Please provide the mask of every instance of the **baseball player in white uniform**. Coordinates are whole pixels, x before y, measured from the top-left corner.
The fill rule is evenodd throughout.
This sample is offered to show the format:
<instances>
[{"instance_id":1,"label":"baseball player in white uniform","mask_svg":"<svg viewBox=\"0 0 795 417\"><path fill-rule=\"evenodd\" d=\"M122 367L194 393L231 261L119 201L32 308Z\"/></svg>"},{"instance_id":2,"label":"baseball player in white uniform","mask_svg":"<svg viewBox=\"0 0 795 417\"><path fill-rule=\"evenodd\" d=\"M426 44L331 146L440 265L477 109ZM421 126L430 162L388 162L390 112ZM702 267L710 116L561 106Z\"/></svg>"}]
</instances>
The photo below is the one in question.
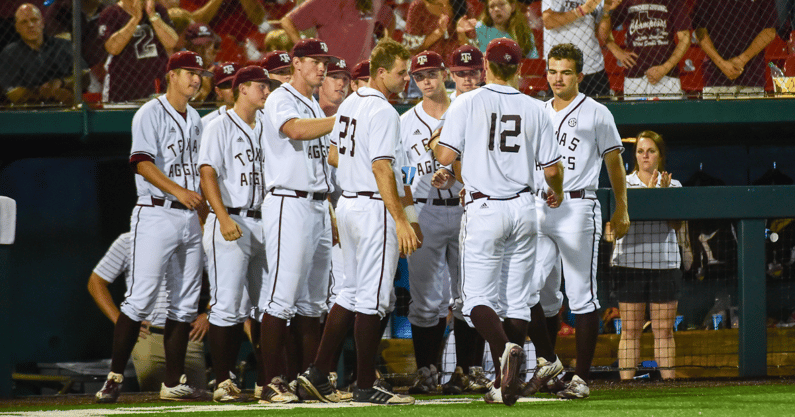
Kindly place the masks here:
<instances>
[{"instance_id":1,"label":"baseball player in white uniform","mask_svg":"<svg viewBox=\"0 0 795 417\"><path fill-rule=\"evenodd\" d=\"M188 105L188 101L197 91L201 84L201 76L211 74L203 69L202 57L192 52L182 51L171 56L166 67L168 85L166 94L149 101L136 112L132 124L132 145L130 162L134 169L138 199L131 218L133 237L131 257L131 284L121 305L121 313L115 325L111 370L103 387L96 395L97 402L116 402L123 379L122 373L137 339L141 324L152 311L169 260L173 255L182 267L182 276L172 276L167 282L169 293L169 309L164 331L166 355L166 375L160 391L161 400L189 400L202 398L205 393L190 386L183 372L190 325L197 315L202 271L201 227L196 210L206 209L206 203L200 193L198 163L198 155L202 126L198 112Z\"/></svg>"},{"instance_id":2,"label":"baseball player in white uniform","mask_svg":"<svg viewBox=\"0 0 795 417\"><path fill-rule=\"evenodd\" d=\"M327 319L320 348L312 366L299 376L299 383L314 396L327 403L340 400L328 382L328 374L335 368L334 355L353 322L357 353L357 388L353 394L353 401L383 404L413 404L414 398L395 394L374 384L375 378L375 357L380 339L380 319L386 314L393 288L392 284L400 253L411 254L419 245L416 212L411 202L399 199L400 167L393 166L393 161L399 160L399 114L387 100L387 96L403 91L408 80L408 50L393 40L384 37L374 48L370 61L370 79L368 87L361 87L341 104L336 116L329 155L330 164L338 167L338 180L343 191L338 219L340 238L344 255L345 282Z\"/></svg>"},{"instance_id":3,"label":"baseball player in white uniform","mask_svg":"<svg viewBox=\"0 0 795 417\"><path fill-rule=\"evenodd\" d=\"M233 80L232 88L236 97L235 105L205 128L199 160L202 189L212 209L207 218L203 242L207 256L211 298L210 329L209 337L214 370L218 384L213 396L215 401L222 402L243 400L242 392L227 376L234 366L243 333L243 325L250 315L250 311L242 311L244 287L252 304L257 305L263 285L267 280L264 232L260 207L265 196L263 173L264 158L262 145L263 139L263 127L256 112L263 108L271 88L278 86L279 82L268 78L267 71L258 66L248 66L238 71ZM260 314L253 313L257 320Z\"/></svg>"},{"instance_id":4,"label":"baseball player in white uniform","mask_svg":"<svg viewBox=\"0 0 795 417\"><path fill-rule=\"evenodd\" d=\"M438 369L450 301L450 276L458 278L458 237L460 221L463 210L459 203L458 193L463 185L457 183L450 189L440 190L431 186L431 179L436 171L441 168L427 145L451 103L444 85L447 74L443 59L437 52L427 51L415 56L411 61L410 72L423 95L423 100L400 117L400 137L409 166L417 169L411 188L415 201L420 227L427 235L422 246L408 260L411 302L409 306L408 319L411 325L418 374L409 390L410 394L426 394L436 389L439 375Z\"/></svg>"},{"instance_id":5,"label":"baseball player in white uniform","mask_svg":"<svg viewBox=\"0 0 795 417\"><path fill-rule=\"evenodd\" d=\"M292 60L288 52L280 50L277 50L266 53L258 64L267 70L270 78L280 81L282 83L287 83L291 80L292 74L292 68L291 64Z\"/></svg>"},{"instance_id":6,"label":"baseball player in white uniform","mask_svg":"<svg viewBox=\"0 0 795 417\"><path fill-rule=\"evenodd\" d=\"M496 370L500 376L485 397L486 401L514 405L522 388L519 373L525 358L523 345L530 316L530 306L539 301L531 298L541 289L541 283L533 280L537 220L532 193L535 164L541 165L552 193L548 204L556 208L561 202L562 169L559 152L552 139L552 125L536 100L521 93L516 88L518 65L523 54L515 41L499 37L489 43L485 56L488 62L485 86L457 98L447 112L445 126L437 143L432 143L437 160L443 164L450 164L461 154L462 174L466 190L461 236L461 290L464 316L489 342Z\"/></svg>"},{"instance_id":7,"label":"baseball player in white uniform","mask_svg":"<svg viewBox=\"0 0 795 417\"><path fill-rule=\"evenodd\" d=\"M160 388L165 371L165 353L163 343L163 335L168 306L167 277L160 286L153 311L142 324L139 337L131 355L140 391L154 391ZM89 279L88 290L100 310L115 324L121 314L112 298L108 286L123 274L127 289L132 285L130 275L132 232L127 232L118 236L93 271ZM207 314L203 313L193 322L186 357L185 372L189 379L202 387L206 382L206 369L203 339L209 326L207 319ZM166 276L180 274L180 266L173 257L168 262Z\"/></svg>"},{"instance_id":8,"label":"baseball player in white uniform","mask_svg":"<svg viewBox=\"0 0 795 417\"><path fill-rule=\"evenodd\" d=\"M607 108L578 91L578 84L582 78L582 52L573 44L561 44L552 48L548 56L548 80L555 96L543 106L553 122L555 136L566 172L563 186L564 202L558 210L543 208L539 211L539 261L535 275L546 280L540 299L546 316L557 313L562 303L560 274L553 268L561 261L569 307L576 318L577 363L574 376L565 389L557 394L560 398L584 398L590 396L587 382L597 339L599 319L597 312L600 306L597 296L596 279L598 248L602 232L600 204L595 195L603 158L606 165L616 202L616 209L610 221L618 237L625 235L629 225L626 201L626 176L621 155L623 148L613 117ZM546 320L540 318L530 323L531 335L547 333ZM547 190L536 191L543 197Z\"/></svg>"},{"instance_id":9,"label":"baseball player in white uniform","mask_svg":"<svg viewBox=\"0 0 795 417\"><path fill-rule=\"evenodd\" d=\"M351 76L351 84L350 88L353 93L359 88L363 86L367 86L369 81L370 75L370 64L369 60L365 60L356 64L352 71Z\"/></svg>"},{"instance_id":10,"label":"baseball player in white uniform","mask_svg":"<svg viewBox=\"0 0 795 417\"><path fill-rule=\"evenodd\" d=\"M477 48L471 45L462 45L451 54L451 59L452 65L450 69L452 79L455 83L455 91L449 95L452 100L464 93L478 88L482 81L484 64L483 59L483 53Z\"/></svg>"},{"instance_id":11,"label":"baseball player in white uniform","mask_svg":"<svg viewBox=\"0 0 795 417\"><path fill-rule=\"evenodd\" d=\"M312 93L323 82L329 57L327 45L316 39L306 39L296 44L292 50L294 73L291 81L272 92L262 113L265 138L263 144L267 195L263 203L263 214L269 270L269 284L259 304L262 314L262 344L266 381L286 374L288 369L282 356L288 335L287 322L290 321L290 335L300 340L294 351L301 370L314 358L321 336L320 316L325 313L331 254L331 225L327 196L333 190L327 158L327 135L332 129L334 117L326 117ZM276 384L279 392L263 392L263 400L270 395L284 394L282 385Z\"/></svg>"},{"instance_id":12,"label":"baseball player in white uniform","mask_svg":"<svg viewBox=\"0 0 795 417\"><path fill-rule=\"evenodd\" d=\"M232 107L235 103L234 96L232 89L232 82L235 75L241 66L234 62L225 62L218 65L214 68L215 93L223 104L217 109L209 113L202 117L202 125L206 127L211 121L225 113L227 109Z\"/></svg>"}]
</instances>

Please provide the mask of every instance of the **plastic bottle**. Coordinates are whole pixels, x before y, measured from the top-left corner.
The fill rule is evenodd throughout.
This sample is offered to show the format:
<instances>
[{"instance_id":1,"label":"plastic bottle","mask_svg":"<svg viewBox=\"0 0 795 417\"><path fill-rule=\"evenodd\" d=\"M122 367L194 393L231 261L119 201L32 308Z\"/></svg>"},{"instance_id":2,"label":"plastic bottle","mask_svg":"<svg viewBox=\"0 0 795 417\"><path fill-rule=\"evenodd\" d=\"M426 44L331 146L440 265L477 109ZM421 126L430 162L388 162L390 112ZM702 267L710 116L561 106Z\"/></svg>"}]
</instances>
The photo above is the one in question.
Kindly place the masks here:
<instances>
[{"instance_id":1,"label":"plastic bottle","mask_svg":"<svg viewBox=\"0 0 795 417\"><path fill-rule=\"evenodd\" d=\"M774 78L781 78L785 76L782 70L778 67L772 62L769 62L768 65L770 67L771 75Z\"/></svg>"}]
</instances>

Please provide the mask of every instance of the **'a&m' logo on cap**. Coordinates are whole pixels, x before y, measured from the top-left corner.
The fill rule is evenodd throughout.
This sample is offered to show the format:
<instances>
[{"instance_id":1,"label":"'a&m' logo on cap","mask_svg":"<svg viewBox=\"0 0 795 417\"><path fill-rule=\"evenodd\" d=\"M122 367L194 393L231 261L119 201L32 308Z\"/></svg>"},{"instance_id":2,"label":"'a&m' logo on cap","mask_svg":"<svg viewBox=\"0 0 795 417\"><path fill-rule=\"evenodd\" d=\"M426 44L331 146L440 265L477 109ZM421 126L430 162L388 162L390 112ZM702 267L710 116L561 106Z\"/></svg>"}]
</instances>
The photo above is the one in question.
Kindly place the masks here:
<instances>
[{"instance_id":1,"label":"'a&m' logo on cap","mask_svg":"<svg viewBox=\"0 0 795 417\"><path fill-rule=\"evenodd\" d=\"M512 58L511 55L506 53L504 56L504 57L507 62L511 62Z\"/></svg>"},{"instance_id":2,"label":"'a&m' logo on cap","mask_svg":"<svg viewBox=\"0 0 795 417\"><path fill-rule=\"evenodd\" d=\"M323 51L327 53L328 52L328 48L325 42L320 42L320 46Z\"/></svg>"},{"instance_id":3,"label":"'a&m' logo on cap","mask_svg":"<svg viewBox=\"0 0 795 417\"><path fill-rule=\"evenodd\" d=\"M344 59L340 59L338 65L341 68L346 68L346 63Z\"/></svg>"},{"instance_id":4,"label":"'a&m' logo on cap","mask_svg":"<svg viewBox=\"0 0 795 417\"><path fill-rule=\"evenodd\" d=\"M461 54L460 57L461 62L466 63L470 62L472 59L471 53L466 52Z\"/></svg>"},{"instance_id":5,"label":"'a&m' logo on cap","mask_svg":"<svg viewBox=\"0 0 795 417\"><path fill-rule=\"evenodd\" d=\"M288 63L290 62L290 58L288 54L284 53L280 54L279 53L280 60L283 62Z\"/></svg>"},{"instance_id":6,"label":"'a&m' logo on cap","mask_svg":"<svg viewBox=\"0 0 795 417\"><path fill-rule=\"evenodd\" d=\"M203 67L203 61L201 57L197 55L194 57L196 58L196 62L199 67Z\"/></svg>"},{"instance_id":7,"label":"'a&m' logo on cap","mask_svg":"<svg viewBox=\"0 0 795 417\"><path fill-rule=\"evenodd\" d=\"M425 55L420 55L422 56L418 56L417 62L419 65L423 65L427 63L427 56Z\"/></svg>"},{"instance_id":8,"label":"'a&m' logo on cap","mask_svg":"<svg viewBox=\"0 0 795 417\"><path fill-rule=\"evenodd\" d=\"M224 74L234 74L234 66L232 65L224 65L222 69Z\"/></svg>"}]
</instances>

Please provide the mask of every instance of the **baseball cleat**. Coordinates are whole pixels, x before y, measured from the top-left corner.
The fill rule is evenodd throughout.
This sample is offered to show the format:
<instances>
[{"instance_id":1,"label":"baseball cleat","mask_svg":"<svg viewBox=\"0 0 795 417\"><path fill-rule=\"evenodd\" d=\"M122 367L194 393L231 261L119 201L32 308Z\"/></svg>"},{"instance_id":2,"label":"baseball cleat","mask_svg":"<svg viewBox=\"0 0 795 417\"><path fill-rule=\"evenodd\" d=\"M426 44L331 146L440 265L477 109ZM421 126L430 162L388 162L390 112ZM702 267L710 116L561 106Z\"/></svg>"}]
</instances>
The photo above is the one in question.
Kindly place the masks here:
<instances>
[{"instance_id":1,"label":"baseball cleat","mask_svg":"<svg viewBox=\"0 0 795 417\"><path fill-rule=\"evenodd\" d=\"M411 405L415 403L415 399L410 396L396 394L377 386L374 386L368 389L362 389L358 388L353 391L353 402L358 402L388 405Z\"/></svg>"},{"instance_id":2,"label":"baseball cleat","mask_svg":"<svg viewBox=\"0 0 795 417\"><path fill-rule=\"evenodd\" d=\"M163 383L161 384L160 399L174 401L203 401L208 399L205 391L192 387L187 384L187 378L184 374L180 377L179 384L173 387L168 387Z\"/></svg>"},{"instance_id":3,"label":"baseball cleat","mask_svg":"<svg viewBox=\"0 0 795 417\"><path fill-rule=\"evenodd\" d=\"M561 377L561 373L559 375L551 379L544 385L540 388L538 392L545 393L557 394L558 392L563 391L566 387L566 383Z\"/></svg>"},{"instance_id":4,"label":"baseball cleat","mask_svg":"<svg viewBox=\"0 0 795 417\"><path fill-rule=\"evenodd\" d=\"M457 366L450 379L447 383L443 384L442 389L443 394L450 395L458 395L463 393L466 388L470 385L469 378L468 376L464 374L462 367Z\"/></svg>"},{"instance_id":5,"label":"baseball cleat","mask_svg":"<svg viewBox=\"0 0 795 417\"><path fill-rule=\"evenodd\" d=\"M509 406L513 406L521 394L522 386L520 375L521 366L525 361L525 354L523 348L516 344L507 342L504 351L500 361L501 371L501 391L503 403Z\"/></svg>"},{"instance_id":6,"label":"baseball cleat","mask_svg":"<svg viewBox=\"0 0 795 417\"><path fill-rule=\"evenodd\" d=\"M575 375L572 379L567 385L565 389L557 393L558 398L567 399L581 399L589 397L590 393L589 387L586 382L579 377L580 376Z\"/></svg>"},{"instance_id":7,"label":"baseball cleat","mask_svg":"<svg viewBox=\"0 0 795 417\"><path fill-rule=\"evenodd\" d=\"M115 403L119 397L124 375L118 373L110 372L101 390L97 392L95 396L97 403Z\"/></svg>"},{"instance_id":8,"label":"baseball cleat","mask_svg":"<svg viewBox=\"0 0 795 417\"><path fill-rule=\"evenodd\" d=\"M481 366L469 366L469 386L464 390L468 392L479 393L485 393L489 391L493 385L493 383L485 374Z\"/></svg>"},{"instance_id":9,"label":"baseball cleat","mask_svg":"<svg viewBox=\"0 0 795 417\"><path fill-rule=\"evenodd\" d=\"M552 364L542 357L538 357L535 371L531 379L525 386L522 392L522 396L528 397L533 395L547 385L548 382L563 371L563 366L558 357Z\"/></svg>"},{"instance_id":10,"label":"baseball cleat","mask_svg":"<svg viewBox=\"0 0 795 417\"><path fill-rule=\"evenodd\" d=\"M297 395L290 391L288 385L282 377L278 376L272 379L270 384L262 388L262 393L259 402L260 404L279 403L290 403L299 402L299 399Z\"/></svg>"},{"instance_id":11,"label":"baseball cleat","mask_svg":"<svg viewBox=\"0 0 795 417\"><path fill-rule=\"evenodd\" d=\"M224 403L229 402L241 402L245 400L245 398L241 391L234 383L231 379L227 379L219 384L213 393L213 401L218 402Z\"/></svg>"},{"instance_id":12,"label":"baseball cleat","mask_svg":"<svg viewBox=\"0 0 795 417\"><path fill-rule=\"evenodd\" d=\"M428 394L437 390L438 382L438 371L434 365L430 365L430 367L423 367L417 370L412 386L408 390L409 394Z\"/></svg>"},{"instance_id":13,"label":"baseball cleat","mask_svg":"<svg viewBox=\"0 0 795 417\"><path fill-rule=\"evenodd\" d=\"M492 383L492 385L484 395L483 398L486 403L491 404L498 404L503 402L501 391L499 388L495 388Z\"/></svg>"},{"instance_id":14,"label":"baseball cleat","mask_svg":"<svg viewBox=\"0 0 795 417\"><path fill-rule=\"evenodd\" d=\"M319 370L312 364L304 373L298 376L298 382L309 394L322 402L339 402L339 398L334 387L331 386L328 375Z\"/></svg>"}]
</instances>

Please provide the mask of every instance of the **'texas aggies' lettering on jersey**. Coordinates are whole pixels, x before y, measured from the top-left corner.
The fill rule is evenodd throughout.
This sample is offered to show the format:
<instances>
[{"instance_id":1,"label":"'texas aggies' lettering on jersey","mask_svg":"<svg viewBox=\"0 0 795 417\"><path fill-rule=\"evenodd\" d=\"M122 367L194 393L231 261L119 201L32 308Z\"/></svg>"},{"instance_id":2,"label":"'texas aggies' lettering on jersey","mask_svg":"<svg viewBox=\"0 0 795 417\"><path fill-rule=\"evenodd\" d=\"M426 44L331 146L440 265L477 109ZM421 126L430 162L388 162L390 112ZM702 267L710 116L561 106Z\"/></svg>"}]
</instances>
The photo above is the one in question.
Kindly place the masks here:
<instances>
[{"instance_id":1,"label":"'texas aggies' lettering on jersey","mask_svg":"<svg viewBox=\"0 0 795 417\"><path fill-rule=\"evenodd\" d=\"M576 169L576 155L567 154L567 150L572 152L576 151L577 147L581 140L573 136L567 145L567 133L564 133L560 136L558 131L555 135L559 137L558 143L562 155L562 159L564 163L565 168L572 170ZM576 126L576 119L569 119L569 126ZM571 120L575 121L573 125L571 122Z\"/></svg>"},{"instance_id":2,"label":"'texas aggies' lettering on jersey","mask_svg":"<svg viewBox=\"0 0 795 417\"><path fill-rule=\"evenodd\" d=\"M328 154L329 144L322 144L320 145L312 145L307 148L307 157L310 159L317 159L326 158Z\"/></svg>"}]
</instances>

